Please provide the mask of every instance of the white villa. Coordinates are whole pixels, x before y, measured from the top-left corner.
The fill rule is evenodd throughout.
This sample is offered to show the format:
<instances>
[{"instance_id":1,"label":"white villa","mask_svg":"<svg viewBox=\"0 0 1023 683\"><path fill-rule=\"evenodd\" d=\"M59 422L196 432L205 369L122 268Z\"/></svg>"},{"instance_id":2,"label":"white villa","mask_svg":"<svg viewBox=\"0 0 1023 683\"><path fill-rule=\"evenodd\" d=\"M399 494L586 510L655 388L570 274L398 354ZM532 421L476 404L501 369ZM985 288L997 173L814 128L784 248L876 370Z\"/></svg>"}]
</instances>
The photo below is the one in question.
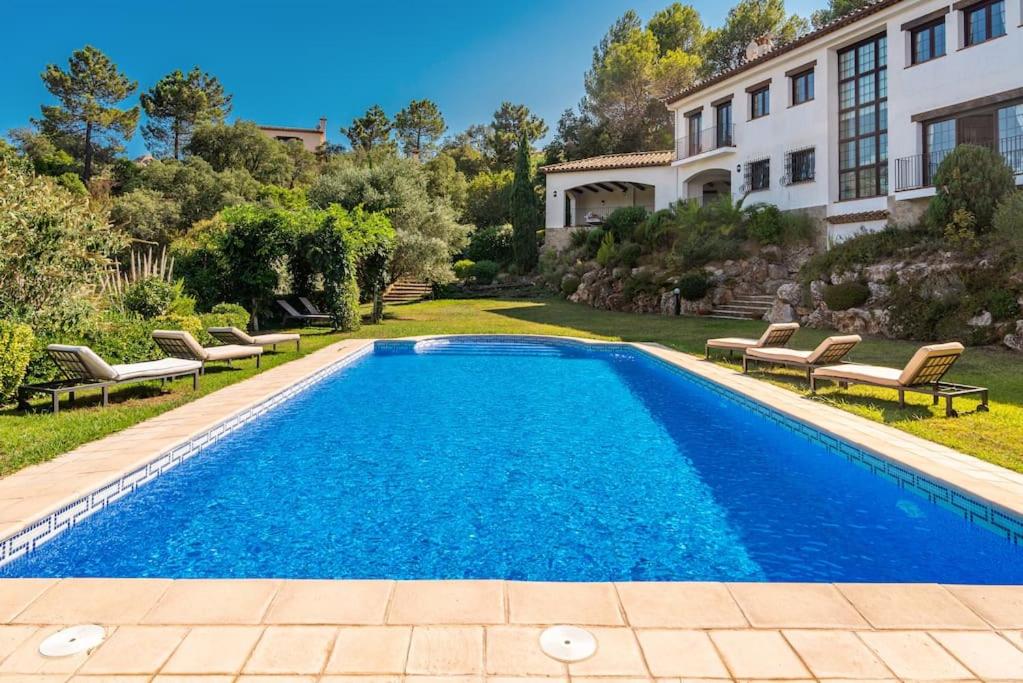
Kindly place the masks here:
<instances>
[{"instance_id":1,"label":"white villa","mask_svg":"<svg viewBox=\"0 0 1023 683\"><path fill-rule=\"evenodd\" d=\"M958 143L989 145L1001 153L1023 181L1023 0L880 0L789 43L776 46L751 44L745 63L700 82L666 102L675 117L676 149L596 157L547 166L546 240L555 248L565 244L571 228L597 224L616 207L639 205L654 211L679 200L705 200L725 193L808 213L826 225L829 243L855 233L917 218L934 192L930 179L939 163Z\"/></svg>"}]
</instances>

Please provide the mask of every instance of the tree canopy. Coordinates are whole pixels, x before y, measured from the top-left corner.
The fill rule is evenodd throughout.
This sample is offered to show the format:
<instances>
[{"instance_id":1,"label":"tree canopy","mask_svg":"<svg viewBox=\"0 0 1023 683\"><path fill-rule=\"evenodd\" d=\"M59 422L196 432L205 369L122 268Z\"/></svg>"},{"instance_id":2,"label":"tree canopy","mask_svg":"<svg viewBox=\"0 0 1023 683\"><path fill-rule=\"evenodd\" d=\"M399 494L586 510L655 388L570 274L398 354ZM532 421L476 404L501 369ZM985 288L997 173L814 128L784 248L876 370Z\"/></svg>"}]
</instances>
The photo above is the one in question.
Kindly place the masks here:
<instances>
[{"instance_id":1,"label":"tree canopy","mask_svg":"<svg viewBox=\"0 0 1023 683\"><path fill-rule=\"evenodd\" d=\"M770 36L777 42L781 43L793 40L808 29L807 21L796 15L787 14L783 0L741 0L729 10L724 24L720 28L711 31L707 38L705 53L705 73L714 73L738 66L744 59L747 46L756 39L765 36Z\"/></svg>"},{"instance_id":2,"label":"tree canopy","mask_svg":"<svg viewBox=\"0 0 1023 683\"><path fill-rule=\"evenodd\" d=\"M87 182L92 175L95 155L111 158L122 150L121 141L132 137L138 123L140 107L119 108L119 104L137 90L137 83L128 79L107 56L92 46L88 45L71 53L67 71L54 64L48 65L41 77L48 91L58 100L59 104L41 106L42 118L34 121L53 143L83 163L82 176Z\"/></svg>"},{"instance_id":3,"label":"tree canopy","mask_svg":"<svg viewBox=\"0 0 1023 683\"><path fill-rule=\"evenodd\" d=\"M871 4L874 0L829 0L828 7L815 11L811 15L811 21L815 29L818 28L851 12Z\"/></svg>"},{"instance_id":4,"label":"tree canopy","mask_svg":"<svg viewBox=\"0 0 1023 683\"><path fill-rule=\"evenodd\" d=\"M412 100L412 101L395 116L394 127L396 135L402 146L402 151L408 156L420 156L431 152L435 147L437 141L446 130L446 124L437 104L428 99Z\"/></svg>"},{"instance_id":5,"label":"tree canopy","mask_svg":"<svg viewBox=\"0 0 1023 683\"><path fill-rule=\"evenodd\" d=\"M372 105L362 117L356 117L348 128L342 127L341 131L349 140L353 151L367 153L380 148L393 149L394 145L391 135L394 126L382 108L378 105Z\"/></svg>"},{"instance_id":6,"label":"tree canopy","mask_svg":"<svg viewBox=\"0 0 1023 683\"><path fill-rule=\"evenodd\" d=\"M495 111L487 140L494 164L498 168L512 168L515 162L517 149L520 141L523 137L528 141L539 140L547 134L548 128L543 119L531 112L527 106L506 101Z\"/></svg>"},{"instance_id":7,"label":"tree canopy","mask_svg":"<svg viewBox=\"0 0 1023 683\"><path fill-rule=\"evenodd\" d=\"M154 155L179 159L196 125L202 123L222 123L231 110L231 96L225 93L224 88L216 77L201 71L197 65L187 75L177 70L163 77L151 88L140 96L140 103L147 116L147 122L142 128L143 136Z\"/></svg>"}]
</instances>

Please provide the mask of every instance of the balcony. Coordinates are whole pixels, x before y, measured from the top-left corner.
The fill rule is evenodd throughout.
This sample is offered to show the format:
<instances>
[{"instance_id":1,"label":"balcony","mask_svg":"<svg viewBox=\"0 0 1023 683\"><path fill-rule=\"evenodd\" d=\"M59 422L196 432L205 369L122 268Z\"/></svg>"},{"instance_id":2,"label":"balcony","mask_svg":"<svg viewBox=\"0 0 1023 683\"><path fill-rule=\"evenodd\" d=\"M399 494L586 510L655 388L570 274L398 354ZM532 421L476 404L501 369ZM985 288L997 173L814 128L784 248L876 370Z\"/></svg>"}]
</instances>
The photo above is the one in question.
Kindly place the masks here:
<instances>
[{"instance_id":1,"label":"balcony","mask_svg":"<svg viewBox=\"0 0 1023 683\"><path fill-rule=\"evenodd\" d=\"M734 125L703 129L697 134L692 135L676 140L676 159L681 160L718 149L735 147Z\"/></svg>"},{"instance_id":2,"label":"balcony","mask_svg":"<svg viewBox=\"0 0 1023 683\"><path fill-rule=\"evenodd\" d=\"M895 192L924 188L933 185L933 178L942 161L950 154L951 148L928 153L894 159ZM1023 135L987 143L970 143L991 148L1002 156L1016 175L1023 174Z\"/></svg>"}]
</instances>

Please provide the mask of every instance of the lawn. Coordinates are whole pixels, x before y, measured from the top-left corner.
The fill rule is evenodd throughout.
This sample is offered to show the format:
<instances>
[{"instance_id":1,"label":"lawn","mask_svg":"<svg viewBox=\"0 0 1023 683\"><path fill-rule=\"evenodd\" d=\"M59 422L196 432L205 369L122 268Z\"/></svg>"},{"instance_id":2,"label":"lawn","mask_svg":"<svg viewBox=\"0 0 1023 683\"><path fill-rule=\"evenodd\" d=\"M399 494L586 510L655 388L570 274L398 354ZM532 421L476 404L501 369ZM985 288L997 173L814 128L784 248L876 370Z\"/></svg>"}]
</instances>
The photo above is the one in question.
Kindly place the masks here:
<instances>
[{"instance_id":1,"label":"lawn","mask_svg":"<svg viewBox=\"0 0 1023 683\"><path fill-rule=\"evenodd\" d=\"M565 335L606 339L658 342L676 349L702 355L704 339L717 336L758 336L765 325L755 322L634 315L601 311L559 300L442 300L389 308L384 323L366 326L355 334L335 334L319 329L303 329L303 355L346 337L397 337L445 333L517 333ZM972 412L976 402L966 398L956 403L963 414L959 419L946 419L941 408L931 408L929 397L909 395L907 408L899 409L894 391L857 387L842 393L829 386L822 391L819 400L1023 473L1023 356L995 348L970 348L949 375L952 380L991 388L991 413ZM0 411L0 474L6 474L33 463L45 461L76 446L124 428L255 374L254 364L248 360L235 369L209 369L196 393L186 381L174 383L165 394L155 386L138 385L112 390L110 407L101 410L88 395L56 416L45 413L24 414L10 409ZM851 356L854 361L899 366L905 363L918 345L914 343L871 338L864 341ZM806 393L806 385L793 372L758 376L791 390ZM827 331L801 330L790 345L809 348L827 335ZM287 351L263 356L264 370L296 358L299 354Z\"/></svg>"}]
</instances>

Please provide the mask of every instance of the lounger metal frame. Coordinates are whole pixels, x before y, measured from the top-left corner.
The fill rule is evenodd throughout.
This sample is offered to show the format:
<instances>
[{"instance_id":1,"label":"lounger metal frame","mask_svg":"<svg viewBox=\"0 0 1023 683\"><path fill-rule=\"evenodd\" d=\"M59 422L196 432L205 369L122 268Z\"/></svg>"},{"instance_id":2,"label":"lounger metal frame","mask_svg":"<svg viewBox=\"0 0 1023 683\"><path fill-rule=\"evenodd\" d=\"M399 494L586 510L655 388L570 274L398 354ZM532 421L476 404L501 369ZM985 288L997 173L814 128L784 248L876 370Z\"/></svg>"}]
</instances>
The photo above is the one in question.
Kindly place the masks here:
<instances>
[{"instance_id":1,"label":"lounger metal frame","mask_svg":"<svg viewBox=\"0 0 1023 683\"><path fill-rule=\"evenodd\" d=\"M230 332L225 332L206 330L210 335L225 345L238 345L264 348L270 346L272 350L276 352L278 343L290 343L290 341L279 342L275 343L260 343L257 336L253 337L254 341L250 343L241 338L239 338ZM295 340L296 346L296 351L301 351L301 338L300 336Z\"/></svg>"},{"instance_id":2,"label":"lounger metal frame","mask_svg":"<svg viewBox=\"0 0 1023 683\"><path fill-rule=\"evenodd\" d=\"M288 302L281 299L275 300L279 306L284 312L284 316L282 322L286 323L290 320L294 320L301 323L331 323L331 316L326 314L302 314Z\"/></svg>"},{"instance_id":3,"label":"lounger metal frame","mask_svg":"<svg viewBox=\"0 0 1023 683\"><path fill-rule=\"evenodd\" d=\"M980 412L989 412L989 388L940 381L959 357L961 352L945 354L938 354L928 357L917 374L917 381L912 384L896 386L875 382L865 379L846 379L810 376L810 385L811 393L816 394L818 381L829 381L838 384L840 388L847 389L852 384L871 386L891 389L898 392L899 408L906 408L905 392L919 393L932 396L932 405L938 405L941 398L945 399L945 417L958 417L959 413L953 407L953 398L979 394L981 402L977 409Z\"/></svg>"},{"instance_id":4,"label":"lounger metal frame","mask_svg":"<svg viewBox=\"0 0 1023 683\"><path fill-rule=\"evenodd\" d=\"M48 394L51 398L51 409L53 414L59 414L59 398L61 394L68 393L70 402L74 403L76 391L100 388L101 392L101 406L106 407L109 403L109 387L136 382L160 380L162 385L165 381L191 376L193 390L197 390L201 368L185 372L178 372L162 375L115 380L100 380L92 377L84 364L76 353L64 350L48 349L48 353L57 367L65 375L66 379L42 383L22 385L18 391L18 405L23 409L28 407L28 397L35 394Z\"/></svg>"}]
</instances>

